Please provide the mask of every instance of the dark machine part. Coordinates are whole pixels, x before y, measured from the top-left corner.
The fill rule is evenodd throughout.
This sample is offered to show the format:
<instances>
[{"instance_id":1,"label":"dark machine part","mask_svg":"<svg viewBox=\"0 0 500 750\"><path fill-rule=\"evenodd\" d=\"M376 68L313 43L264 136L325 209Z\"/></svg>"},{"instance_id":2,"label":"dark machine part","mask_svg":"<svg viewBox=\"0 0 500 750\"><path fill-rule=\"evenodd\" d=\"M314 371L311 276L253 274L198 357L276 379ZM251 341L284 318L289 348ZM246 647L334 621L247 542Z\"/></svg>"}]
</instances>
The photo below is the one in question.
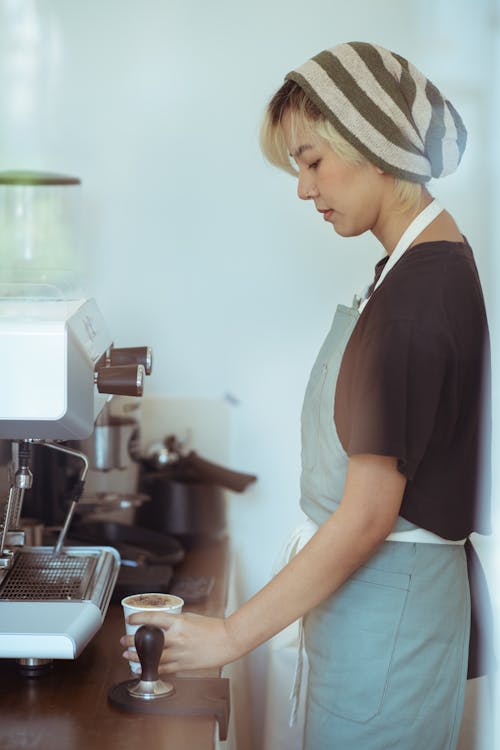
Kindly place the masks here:
<instances>
[{"instance_id":1,"label":"dark machine part","mask_svg":"<svg viewBox=\"0 0 500 750\"><path fill-rule=\"evenodd\" d=\"M46 526L56 526L62 524L66 515L67 509L64 504L64 499L71 483L78 470L78 463L71 457L58 453L44 450L43 446L35 443L32 447L32 460L33 482L31 489L26 490L23 507L23 514L29 517L38 519Z\"/></svg>"},{"instance_id":2,"label":"dark machine part","mask_svg":"<svg viewBox=\"0 0 500 750\"><path fill-rule=\"evenodd\" d=\"M204 540L217 538L224 534L226 527L226 500L225 489L235 492L241 493L258 478L253 475L230 470L201 458L193 451L183 456L180 446L175 436L170 435L150 453L143 463L139 486L140 490L150 496L151 501L138 509L137 520L143 527L159 529L177 537L188 547L198 544Z\"/></svg>"},{"instance_id":3,"label":"dark machine part","mask_svg":"<svg viewBox=\"0 0 500 750\"><path fill-rule=\"evenodd\" d=\"M154 443L149 449L147 455L143 460L145 470L162 472L164 476L178 481L220 486L231 491L243 493L251 483L255 482L257 478L255 475L231 470L202 458L193 450L185 454L182 451L182 445L174 435L169 435L160 443Z\"/></svg>"},{"instance_id":4,"label":"dark machine part","mask_svg":"<svg viewBox=\"0 0 500 750\"><path fill-rule=\"evenodd\" d=\"M146 528L159 529L178 538L185 546L190 547L205 539L213 539L222 536L226 529L226 500L224 491L221 487L182 481L177 481L161 475L149 474L141 478L141 489L152 499L137 510L137 521Z\"/></svg>"},{"instance_id":5,"label":"dark machine part","mask_svg":"<svg viewBox=\"0 0 500 750\"><path fill-rule=\"evenodd\" d=\"M136 489L139 470L139 425L134 419L111 416L106 405L98 418L93 433L89 438L66 442L68 447L85 454L88 458L90 470L87 477L86 492L96 484L97 477L105 474L110 477L110 481L119 480L133 501L132 494ZM48 526L56 526L62 523L66 516L68 495L78 476L81 464L69 450L66 455L58 454L52 455L34 442L32 450L33 482L31 490L25 492L24 515L38 519ZM83 497L82 515L88 511ZM90 489L97 506L98 494Z\"/></svg>"},{"instance_id":6,"label":"dark machine part","mask_svg":"<svg viewBox=\"0 0 500 750\"><path fill-rule=\"evenodd\" d=\"M33 441L31 445L33 480L30 488L26 490L23 502L23 512L26 516L40 520L47 526L60 525L65 523L69 527L75 507L83 491L85 480L88 470L88 461L85 454L62 443L55 443L47 441Z\"/></svg>"},{"instance_id":7,"label":"dark machine part","mask_svg":"<svg viewBox=\"0 0 500 750\"><path fill-rule=\"evenodd\" d=\"M59 507L60 503L54 501L61 496L61 479L59 469L61 462L59 455L50 453L46 456L41 447L34 444L32 450L33 483L31 488L25 494L23 509L23 513L28 516L39 520L47 525L53 525L62 520L62 513ZM59 512L56 518L56 507Z\"/></svg>"},{"instance_id":8,"label":"dark machine part","mask_svg":"<svg viewBox=\"0 0 500 750\"><path fill-rule=\"evenodd\" d=\"M217 720L219 728L219 738L222 742L227 736L230 708L229 678L181 678L177 677L169 679L168 688L158 677L158 664L163 646L163 632L155 626L143 625L135 634L135 644L141 663L141 677L116 684L108 691L108 699L110 704L117 708L128 712L191 716L212 716Z\"/></svg>"},{"instance_id":9,"label":"dark machine part","mask_svg":"<svg viewBox=\"0 0 500 750\"><path fill-rule=\"evenodd\" d=\"M121 553L122 558L138 564L165 565L175 565L181 562L185 556L184 549L176 538L161 532L111 521L94 521L75 524L71 531L71 538L77 541L88 542L93 541L98 544L113 546Z\"/></svg>"}]
</instances>

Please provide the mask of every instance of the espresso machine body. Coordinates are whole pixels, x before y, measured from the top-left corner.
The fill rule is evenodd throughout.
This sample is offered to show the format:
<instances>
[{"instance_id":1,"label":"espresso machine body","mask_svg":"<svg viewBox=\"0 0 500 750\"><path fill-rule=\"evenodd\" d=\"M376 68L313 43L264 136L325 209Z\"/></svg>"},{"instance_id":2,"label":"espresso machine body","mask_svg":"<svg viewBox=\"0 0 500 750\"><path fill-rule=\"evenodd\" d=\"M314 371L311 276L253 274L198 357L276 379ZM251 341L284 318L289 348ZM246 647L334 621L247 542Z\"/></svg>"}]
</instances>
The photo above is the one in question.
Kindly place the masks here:
<instances>
[{"instance_id":1,"label":"espresso machine body","mask_svg":"<svg viewBox=\"0 0 500 750\"><path fill-rule=\"evenodd\" d=\"M120 568L120 556L113 547L66 547L64 541L76 506L84 488L89 462L84 452L72 446L73 441L85 440L92 434L96 420L113 394L142 395L144 377L152 368L149 348L119 349L114 346L96 302L79 293L68 260L71 254L71 222L66 221L67 191L79 186L79 180L50 174L26 173L0 173L0 348L3 357L0 372L0 588L0 658L15 658L34 671L49 659L76 658L102 624ZM66 513L55 546L28 546L22 526L23 499L33 484L33 446L38 454L69 456L80 466L65 499Z\"/></svg>"},{"instance_id":2,"label":"espresso machine body","mask_svg":"<svg viewBox=\"0 0 500 750\"><path fill-rule=\"evenodd\" d=\"M29 547L24 544L21 516L24 493L32 485L31 462L32 445L42 452L67 453L64 441L90 434L96 418L110 396L98 392L95 374L98 363L103 362L112 342L94 300L71 301L4 299L0 301L0 343L8 364L0 373L1 410L0 419L0 437L11 441L10 484L4 508L0 558L0 656L25 660L33 669L51 659L76 657L102 624L119 570L120 560L118 553L111 547L62 548L55 555L53 547Z\"/></svg>"}]
</instances>

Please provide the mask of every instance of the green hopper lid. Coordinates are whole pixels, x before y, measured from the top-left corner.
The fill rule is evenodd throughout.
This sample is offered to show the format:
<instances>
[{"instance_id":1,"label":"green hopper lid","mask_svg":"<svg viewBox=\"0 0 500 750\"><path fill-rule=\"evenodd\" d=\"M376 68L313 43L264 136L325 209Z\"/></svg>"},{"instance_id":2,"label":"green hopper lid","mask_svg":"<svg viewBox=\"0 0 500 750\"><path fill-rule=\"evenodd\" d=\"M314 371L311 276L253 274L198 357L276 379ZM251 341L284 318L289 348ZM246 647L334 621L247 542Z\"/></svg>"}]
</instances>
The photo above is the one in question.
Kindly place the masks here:
<instances>
[{"instance_id":1,"label":"green hopper lid","mask_svg":"<svg viewBox=\"0 0 500 750\"><path fill-rule=\"evenodd\" d=\"M79 178L66 175L45 172L29 171L19 171L8 171L0 172L0 185L16 185L39 186L58 186L77 185L81 183Z\"/></svg>"}]
</instances>

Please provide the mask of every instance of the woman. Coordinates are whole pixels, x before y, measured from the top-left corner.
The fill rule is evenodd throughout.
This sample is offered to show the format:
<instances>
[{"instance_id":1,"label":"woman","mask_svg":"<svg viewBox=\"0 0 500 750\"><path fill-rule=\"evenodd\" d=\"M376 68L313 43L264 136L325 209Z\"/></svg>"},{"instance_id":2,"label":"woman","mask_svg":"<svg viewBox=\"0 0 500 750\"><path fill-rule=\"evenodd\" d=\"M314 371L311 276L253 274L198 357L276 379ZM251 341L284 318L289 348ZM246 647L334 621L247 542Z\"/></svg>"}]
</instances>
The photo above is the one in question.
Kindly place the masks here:
<instances>
[{"instance_id":1,"label":"woman","mask_svg":"<svg viewBox=\"0 0 500 750\"><path fill-rule=\"evenodd\" d=\"M426 77L402 57L369 43L348 43L323 52L291 73L269 104L262 132L263 150L270 161L298 176L298 196L310 201L340 236L349 237L371 231L385 249L368 296L351 307L340 306L312 371L303 406L301 505L317 529L308 542L262 590L225 620L195 616L134 615L131 622L154 622L166 630L161 672L222 665L242 656L300 617L304 617L305 645L310 665L304 746L309 750L333 747L367 750L442 750L456 747L464 696L470 628L470 597L464 541L472 531L489 532L489 522L478 514L481 400L487 329L483 298L471 250L452 217L434 201L425 186L429 178L447 175L459 165L467 135L458 113Z\"/></svg>"}]
</instances>

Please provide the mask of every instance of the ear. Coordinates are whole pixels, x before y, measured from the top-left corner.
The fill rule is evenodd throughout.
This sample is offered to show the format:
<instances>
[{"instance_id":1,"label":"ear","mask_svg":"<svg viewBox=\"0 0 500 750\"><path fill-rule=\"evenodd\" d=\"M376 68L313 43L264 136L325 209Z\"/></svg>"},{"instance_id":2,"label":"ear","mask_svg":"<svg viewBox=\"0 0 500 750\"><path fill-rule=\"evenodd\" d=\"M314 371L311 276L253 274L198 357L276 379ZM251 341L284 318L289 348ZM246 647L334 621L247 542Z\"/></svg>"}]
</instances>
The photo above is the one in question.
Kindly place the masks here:
<instances>
[{"instance_id":1,"label":"ear","mask_svg":"<svg viewBox=\"0 0 500 750\"><path fill-rule=\"evenodd\" d=\"M384 170L383 170L380 168L376 166L375 168L377 173L381 175L383 175L385 174Z\"/></svg>"}]
</instances>

